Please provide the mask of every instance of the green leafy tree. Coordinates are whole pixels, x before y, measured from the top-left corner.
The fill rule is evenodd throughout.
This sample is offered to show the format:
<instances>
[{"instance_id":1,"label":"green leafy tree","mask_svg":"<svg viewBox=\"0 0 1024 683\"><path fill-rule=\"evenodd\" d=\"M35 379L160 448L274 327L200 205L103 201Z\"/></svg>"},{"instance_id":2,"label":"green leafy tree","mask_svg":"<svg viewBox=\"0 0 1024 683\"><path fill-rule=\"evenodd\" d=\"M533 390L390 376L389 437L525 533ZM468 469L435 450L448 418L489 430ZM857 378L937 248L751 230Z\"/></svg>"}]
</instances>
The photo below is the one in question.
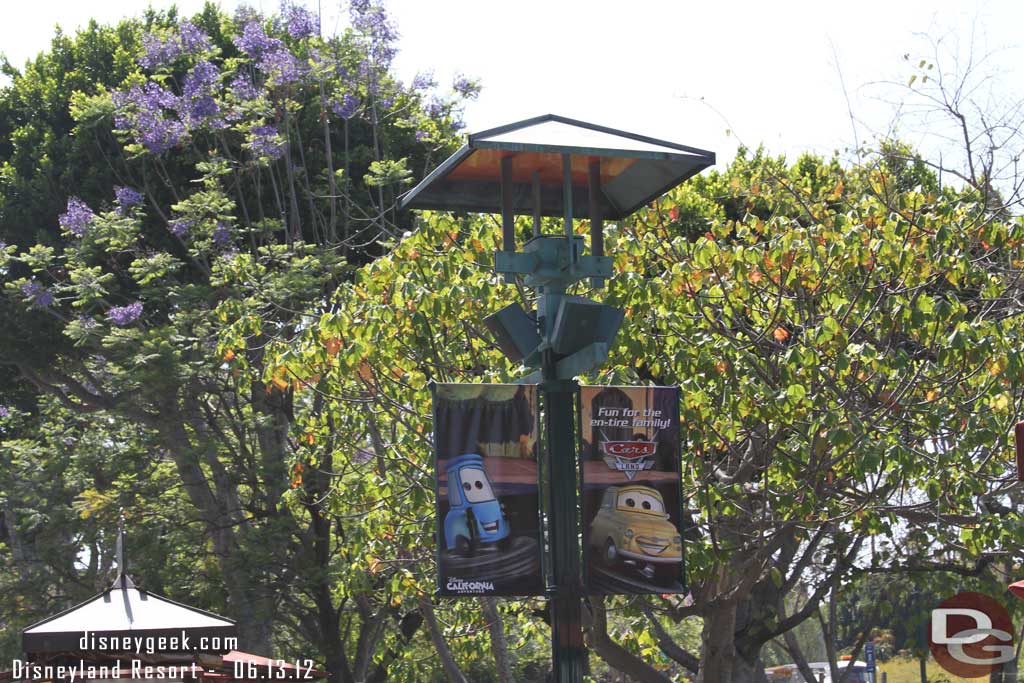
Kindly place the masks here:
<instances>
[{"instance_id":1,"label":"green leafy tree","mask_svg":"<svg viewBox=\"0 0 1024 683\"><path fill-rule=\"evenodd\" d=\"M890 164L885 156L852 169L808 158L788 169L759 155L736 160L726 174L706 176L681 191L726 198L733 208L705 214L709 231L695 242L672 238L672 212L654 210L637 220L648 228L621 244L623 264L661 277L614 285L636 321L643 321L624 350L641 378L683 385L684 415L693 462L691 500L699 509L704 539L692 564L707 572L696 585L693 612L705 618L701 680L758 680L760 646L810 617L856 573L912 569L977 572L1021 532L1013 520L986 515L983 502L1010 489L1006 438L1019 400L1017 354L1021 341L1014 303L1020 264L1021 222L989 211L981 195L933 191L903 181L912 164ZM785 596L810 579L809 597L797 611L786 610ZM869 554L867 543L873 536L883 546Z\"/></svg>"},{"instance_id":2,"label":"green leafy tree","mask_svg":"<svg viewBox=\"0 0 1024 683\"><path fill-rule=\"evenodd\" d=\"M885 160L851 169L808 156L792 166L760 154L740 156L727 170L698 179L609 233L608 242L620 273L606 299L627 309L627 321L608 369L595 378L598 382L682 384L688 501L701 540L689 546L695 603L655 600L631 608L647 612L651 641L674 663L707 680L760 680L762 646L821 613L827 627L829 601L861 574L938 571L976 575L1010 547L1021 531L1014 518L989 516L984 505L1011 490L1007 435L1019 397L1019 326L1015 322L1022 228L1019 220L992 214L976 193L928 192L898 176L914 169ZM354 283L339 290L333 311L304 332L301 343L272 348L292 376L319 378L318 390L335 406L309 425L352 424L350 438L367 446L366 471L377 470L378 480L341 478L335 504L356 515L362 490L394 514L416 499L430 500L427 380L508 380L513 374L479 326L481 315L521 296L517 288L497 282L489 269L497 233L487 221L436 214L425 217L415 235L359 273ZM432 523L412 515L372 558L404 558L385 567L415 582L430 576ZM645 657L626 658L596 606L591 642L596 651L639 680L666 679ZM658 629L693 615L704 620L701 653L687 652ZM394 482L381 500L380 477ZM693 224L707 228L694 237Z\"/></svg>"}]
</instances>

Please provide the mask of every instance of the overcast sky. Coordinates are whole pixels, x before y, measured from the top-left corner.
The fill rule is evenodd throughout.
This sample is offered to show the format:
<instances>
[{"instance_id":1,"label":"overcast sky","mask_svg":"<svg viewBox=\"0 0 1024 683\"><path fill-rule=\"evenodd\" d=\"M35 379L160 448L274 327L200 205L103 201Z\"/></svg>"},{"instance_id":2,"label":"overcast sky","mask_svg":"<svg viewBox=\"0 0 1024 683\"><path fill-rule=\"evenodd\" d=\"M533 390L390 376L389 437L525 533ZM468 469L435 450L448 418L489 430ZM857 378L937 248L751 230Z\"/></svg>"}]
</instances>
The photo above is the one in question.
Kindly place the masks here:
<instances>
[{"instance_id":1,"label":"overcast sky","mask_svg":"<svg viewBox=\"0 0 1024 683\"><path fill-rule=\"evenodd\" d=\"M478 130L549 111L713 150L723 162L733 155L738 139L750 146L762 143L774 152L794 155L806 149L826 152L852 144L856 135L848 113L851 107L860 122L856 133L863 141L890 124L899 90L871 84L887 80L905 82L910 74L904 54L916 56L929 49L925 34L940 39L962 54L992 54L983 66L999 76L1006 89L1022 92L1024 58L1019 30L1024 24L1024 3L1020 0L859 0L855 2L783 2L606 0L391 0L386 4L402 35L396 65L402 78L409 79L419 70L433 70L443 83L459 72L481 79L485 90L466 110L468 129ZM47 47L56 23L69 32L92 18L105 22L143 12L149 1L87 2L79 0L1 1L5 12L0 28L0 49L16 66ZM320 0L326 32L344 24L336 0ZM182 0L176 4L187 14L198 10L202 0ZM277 8L277 0L249 2L266 12ZM223 0L222 7L234 9L237 0ZM317 0L306 0L316 10Z\"/></svg>"}]
</instances>

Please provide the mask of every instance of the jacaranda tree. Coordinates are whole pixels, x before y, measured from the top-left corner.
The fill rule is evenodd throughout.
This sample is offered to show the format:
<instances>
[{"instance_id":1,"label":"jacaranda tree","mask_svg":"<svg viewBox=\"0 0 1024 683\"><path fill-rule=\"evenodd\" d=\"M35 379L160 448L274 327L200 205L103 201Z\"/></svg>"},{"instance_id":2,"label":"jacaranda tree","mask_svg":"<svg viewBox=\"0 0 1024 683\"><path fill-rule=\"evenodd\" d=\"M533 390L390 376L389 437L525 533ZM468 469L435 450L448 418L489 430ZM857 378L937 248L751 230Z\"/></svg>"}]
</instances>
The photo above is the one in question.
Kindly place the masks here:
<instances>
[{"instance_id":1,"label":"jacaranda tree","mask_svg":"<svg viewBox=\"0 0 1024 683\"><path fill-rule=\"evenodd\" d=\"M309 323L304 314L328 311L333 291L407 228L410 218L395 211L395 195L438 155L449 153L462 99L475 96L478 86L463 76L443 90L426 74L405 85L390 74L397 33L383 6L361 0L350 5L350 26L339 36L322 37L317 15L286 2L278 15L264 16L246 7L229 17L210 7L192 20L161 12L111 28L91 27L74 39L58 35L53 52L30 63L23 73L7 66L12 83L0 93L3 143L0 218L5 321L0 356L6 378L19 390L5 406L3 471L18 475L39 467L64 485L50 498L31 498L39 476L4 481L0 542L18 578L8 588L24 595L43 584L47 600L16 614L15 626L87 595L107 581L115 513L122 505L142 529L160 530L176 517L174 561L199 567L193 586L218 586L208 605L239 620L243 647L264 652L317 652L337 680L385 680L398 651L423 622L419 610L370 601L376 585L369 580L349 594L337 589L339 542L348 533L346 519L329 515L324 495L293 495L295 384L268 366L267 345L293 336ZM108 453L133 458L137 465L82 467L97 445L74 426L109 431ZM66 529L62 548L93 546L83 566L78 552L57 559L52 533L74 516L107 520L105 536L81 524ZM224 333L246 339L227 356L216 354ZM178 498L151 497L154 480ZM53 451L55 431L68 436ZM154 584L175 574L159 571Z\"/></svg>"}]
</instances>

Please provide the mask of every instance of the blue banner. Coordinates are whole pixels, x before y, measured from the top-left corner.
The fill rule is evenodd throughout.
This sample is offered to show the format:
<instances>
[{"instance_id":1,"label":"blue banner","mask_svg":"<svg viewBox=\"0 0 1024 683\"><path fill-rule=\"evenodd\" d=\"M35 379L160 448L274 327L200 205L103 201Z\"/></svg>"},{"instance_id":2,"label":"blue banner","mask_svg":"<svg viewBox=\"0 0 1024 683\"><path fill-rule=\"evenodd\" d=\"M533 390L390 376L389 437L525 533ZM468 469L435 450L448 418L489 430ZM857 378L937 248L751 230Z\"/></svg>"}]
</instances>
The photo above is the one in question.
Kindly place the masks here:
<instances>
[{"instance_id":1,"label":"blue banner","mask_svg":"<svg viewBox=\"0 0 1024 683\"><path fill-rule=\"evenodd\" d=\"M533 385L435 384L434 389L434 436L436 487L438 594L444 596L479 595L531 596L544 594L545 585L540 562L540 526L537 460L537 388Z\"/></svg>"}]
</instances>

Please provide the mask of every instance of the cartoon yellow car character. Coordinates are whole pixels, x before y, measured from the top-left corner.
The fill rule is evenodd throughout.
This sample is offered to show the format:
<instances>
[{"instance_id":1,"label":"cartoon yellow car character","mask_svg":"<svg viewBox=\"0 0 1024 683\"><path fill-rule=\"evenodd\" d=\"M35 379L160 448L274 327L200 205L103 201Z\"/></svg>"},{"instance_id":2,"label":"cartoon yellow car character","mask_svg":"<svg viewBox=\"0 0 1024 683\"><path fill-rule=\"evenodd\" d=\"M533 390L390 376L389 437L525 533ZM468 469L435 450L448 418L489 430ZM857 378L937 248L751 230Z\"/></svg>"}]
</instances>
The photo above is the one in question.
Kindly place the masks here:
<instances>
[{"instance_id":1,"label":"cartoon yellow car character","mask_svg":"<svg viewBox=\"0 0 1024 683\"><path fill-rule=\"evenodd\" d=\"M590 525L589 544L593 550L599 554L605 564L611 567L623 562L627 564L638 564L642 573L649 578L655 574L655 567L681 563L682 556L682 540L678 531L669 519L661 494L653 488L641 484L606 488L599 510Z\"/></svg>"}]
</instances>

